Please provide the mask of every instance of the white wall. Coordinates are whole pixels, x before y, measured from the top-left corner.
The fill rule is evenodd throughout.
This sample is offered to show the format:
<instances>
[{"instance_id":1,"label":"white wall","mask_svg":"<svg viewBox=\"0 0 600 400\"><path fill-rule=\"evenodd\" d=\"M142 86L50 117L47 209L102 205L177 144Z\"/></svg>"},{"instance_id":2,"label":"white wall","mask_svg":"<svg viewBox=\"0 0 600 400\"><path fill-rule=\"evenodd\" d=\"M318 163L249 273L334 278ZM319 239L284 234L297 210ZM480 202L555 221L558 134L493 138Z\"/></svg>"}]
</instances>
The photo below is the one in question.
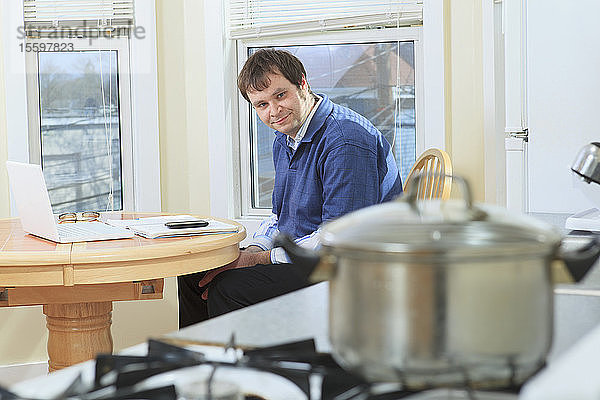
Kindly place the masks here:
<instances>
[{"instance_id":1,"label":"white wall","mask_svg":"<svg viewBox=\"0 0 600 400\"><path fill-rule=\"evenodd\" d=\"M449 40L446 51L449 58L447 77L447 99L448 103L446 117L446 138L453 165L453 173L462 176L469 181L474 197L477 201L484 201L486 196L485 179L485 163L489 160L484 160L485 149L484 142L483 62L482 29L482 3L476 0L462 1L451 1L446 20L448 27L446 34ZM492 190L486 194L493 200L495 196Z\"/></svg>"}]
</instances>

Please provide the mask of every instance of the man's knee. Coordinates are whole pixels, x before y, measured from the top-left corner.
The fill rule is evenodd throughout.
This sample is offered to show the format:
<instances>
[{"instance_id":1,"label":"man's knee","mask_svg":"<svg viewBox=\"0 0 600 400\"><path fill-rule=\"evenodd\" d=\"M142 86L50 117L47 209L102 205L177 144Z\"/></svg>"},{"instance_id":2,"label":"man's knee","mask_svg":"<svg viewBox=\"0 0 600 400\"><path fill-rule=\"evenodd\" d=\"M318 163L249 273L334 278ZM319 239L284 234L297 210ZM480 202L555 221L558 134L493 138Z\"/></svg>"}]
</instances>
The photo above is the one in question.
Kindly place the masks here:
<instances>
[{"instance_id":1,"label":"man's knee","mask_svg":"<svg viewBox=\"0 0 600 400\"><path fill-rule=\"evenodd\" d=\"M210 316L212 317L244 307L246 305L243 299L244 294L240 287L240 274L235 270L229 270L221 273L212 281L208 288L208 308Z\"/></svg>"},{"instance_id":2,"label":"man's knee","mask_svg":"<svg viewBox=\"0 0 600 400\"><path fill-rule=\"evenodd\" d=\"M198 287L198 283L205 274L205 272L200 272L198 273L194 273L185 275L181 275L177 277L178 289L179 293L182 294L192 293L196 293L201 289Z\"/></svg>"},{"instance_id":3,"label":"man's knee","mask_svg":"<svg viewBox=\"0 0 600 400\"><path fill-rule=\"evenodd\" d=\"M205 273L197 273L177 277L178 291L179 328L182 328L208 319L207 303L200 297L201 293L197 283Z\"/></svg>"},{"instance_id":4,"label":"man's knee","mask_svg":"<svg viewBox=\"0 0 600 400\"><path fill-rule=\"evenodd\" d=\"M240 280L238 271L234 270L228 270L221 273L215 277L211 283L208 287L209 291L209 298L213 295L220 298L227 299L231 299L239 297L241 293L239 286Z\"/></svg>"}]
</instances>

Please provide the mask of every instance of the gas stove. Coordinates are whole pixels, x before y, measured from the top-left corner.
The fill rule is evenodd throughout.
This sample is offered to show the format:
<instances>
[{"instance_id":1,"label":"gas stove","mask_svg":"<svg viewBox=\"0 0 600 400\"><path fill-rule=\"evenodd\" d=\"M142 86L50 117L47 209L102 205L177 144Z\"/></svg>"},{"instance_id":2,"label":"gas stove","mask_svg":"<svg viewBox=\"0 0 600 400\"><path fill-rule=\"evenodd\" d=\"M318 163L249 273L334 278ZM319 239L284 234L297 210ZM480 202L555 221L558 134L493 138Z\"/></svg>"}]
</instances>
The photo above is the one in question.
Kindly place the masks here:
<instances>
[{"instance_id":1,"label":"gas stove","mask_svg":"<svg viewBox=\"0 0 600 400\"><path fill-rule=\"evenodd\" d=\"M458 388L424 388L420 390L408 390L403 388L401 383L370 383L340 367L330 354L317 352L315 343L312 339L259 348L238 347L233 339L226 345L176 345L169 339L148 341L147 355L99 355L96 359L92 374L80 374L61 388L50 388L42 395L24 390L14 394L0 388L0 400L24 398L34 399L146 399L171 400L184 399L207 400L352 400L452 400L456 399L479 400L515 400L520 388L515 385L501 391L483 391L468 387Z\"/></svg>"}]
</instances>

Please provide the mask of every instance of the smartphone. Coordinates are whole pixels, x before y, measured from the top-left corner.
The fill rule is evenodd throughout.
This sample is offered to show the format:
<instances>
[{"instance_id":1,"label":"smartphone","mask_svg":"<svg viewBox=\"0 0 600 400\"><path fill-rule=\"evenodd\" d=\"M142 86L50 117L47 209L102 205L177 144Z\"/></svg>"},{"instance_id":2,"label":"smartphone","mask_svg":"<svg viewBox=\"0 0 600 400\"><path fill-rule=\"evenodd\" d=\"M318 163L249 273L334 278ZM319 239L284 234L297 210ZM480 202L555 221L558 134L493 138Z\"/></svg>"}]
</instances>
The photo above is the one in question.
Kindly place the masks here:
<instances>
[{"instance_id":1,"label":"smartphone","mask_svg":"<svg viewBox=\"0 0 600 400\"><path fill-rule=\"evenodd\" d=\"M200 220L195 220L191 221L182 221L168 222L164 225L170 229L176 229L193 228L204 227L208 225L209 225L208 221Z\"/></svg>"}]
</instances>

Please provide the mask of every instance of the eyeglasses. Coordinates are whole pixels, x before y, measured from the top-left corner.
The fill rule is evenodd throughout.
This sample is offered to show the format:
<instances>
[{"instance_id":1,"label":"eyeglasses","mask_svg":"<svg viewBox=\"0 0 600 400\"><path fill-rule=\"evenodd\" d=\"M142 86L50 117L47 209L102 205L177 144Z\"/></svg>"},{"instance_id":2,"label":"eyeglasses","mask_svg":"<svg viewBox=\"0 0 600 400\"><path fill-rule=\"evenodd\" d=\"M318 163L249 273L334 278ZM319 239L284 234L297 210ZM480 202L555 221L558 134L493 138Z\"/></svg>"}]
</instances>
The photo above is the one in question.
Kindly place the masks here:
<instances>
[{"instance_id":1,"label":"eyeglasses","mask_svg":"<svg viewBox=\"0 0 600 400\"><path fill-rule=\"evenodd\" d=\"M58 216L58 223L74 223L78 221L85 221L87 222L98 221L100 217L100 213L95 211L85 211L87 212L75 213L71 212L63 213Z\"/></svg>"}]
</instances>

